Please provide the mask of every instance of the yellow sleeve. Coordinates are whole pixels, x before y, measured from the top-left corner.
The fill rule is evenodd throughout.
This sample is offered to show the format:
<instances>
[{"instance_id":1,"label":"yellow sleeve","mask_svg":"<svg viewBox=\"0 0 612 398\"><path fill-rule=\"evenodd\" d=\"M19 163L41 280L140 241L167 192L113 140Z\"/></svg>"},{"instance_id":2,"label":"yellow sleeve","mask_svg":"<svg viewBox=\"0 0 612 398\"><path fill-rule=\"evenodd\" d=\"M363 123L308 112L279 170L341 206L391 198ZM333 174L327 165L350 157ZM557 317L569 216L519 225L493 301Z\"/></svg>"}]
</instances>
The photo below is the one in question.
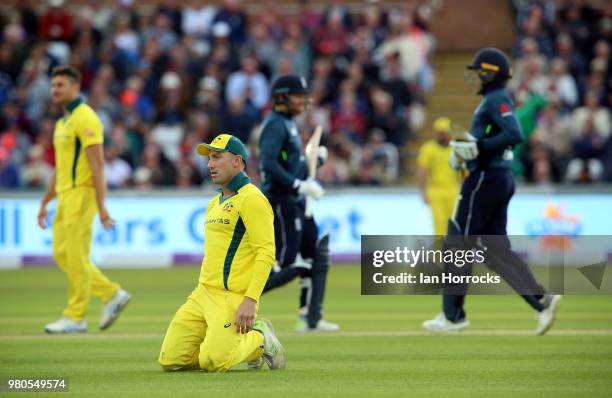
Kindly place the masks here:
<instances>
[{"instance_id":1,"label":"yellow sleeve","mask_svg":"<svg viewBox=\"0 0 612 398\"><path fill-rule=\"evenodd\" d=\"M274 215L271 207L264 195L254 194L245 199L242 205L241 217L244 223L249 239L252 248L255 252L255 261L253 265L253 269L252 278L244 295L258 301L268 278L275 259Z\"/></svg>"},{"instance_id":2,"label":"yellow sleeve","mask_svg":"<svg viewBox=\"0 0 612 398\"><path fill-rule=\"evenodd\" d=\"M103 144L104 138L103 129L103 125L98 117L92 111L92 115L84 115L77 121L76 132L83 148L96 144Z\"/></svg>"},{"instance_id":3,"label":"yellow sleeve","mask_svg":"<svg viewBox=\"0 0 612 398\"><path fill-rule=\"evenodd\" d=\"M421 146L421 147L418 153L417 160L417 164L422 167L424 168L428 168L430 163L431 157L431 147L428 141Z\"/></svg>"}]
</instances>

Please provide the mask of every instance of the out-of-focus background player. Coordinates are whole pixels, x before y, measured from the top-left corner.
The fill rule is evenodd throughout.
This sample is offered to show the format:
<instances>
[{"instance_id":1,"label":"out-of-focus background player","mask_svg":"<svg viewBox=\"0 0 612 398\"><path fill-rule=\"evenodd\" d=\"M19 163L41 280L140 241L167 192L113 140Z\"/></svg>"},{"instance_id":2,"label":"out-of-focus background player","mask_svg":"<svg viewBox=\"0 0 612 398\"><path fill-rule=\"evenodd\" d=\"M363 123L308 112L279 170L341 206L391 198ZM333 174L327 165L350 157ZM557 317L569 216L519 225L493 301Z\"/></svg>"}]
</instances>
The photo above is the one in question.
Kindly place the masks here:
<instances>
[{"instance_id":1,"label":"out-of-focus background player","mask_svg":"<svg viewBox=\"0 0 612 398\"><path fill-rule=\"evenodd\" d=\"M323 196L324 190L316 180L308 176L303 154L300 133L293 118L305 111L308 99L308 86L305 78L294 75L286 75L278 78L272 86L273 110L263 123L259 143L262 190L269 199L275 214L274 224L275 228L277 265L273 270L267 283L264 292L286 284L300 275L301 283L299 317L295 327L296 331L337 331L339 326L323 319L323 304L329 260L329 235L318 237L318 229L313 217L305 217L305 196L318 200Z\"/></svg>"},{"instance_id":2,"label":"out-of-focus background player","mask_svg":"<svg viewBox=\"0 0 612 398\"><path fill-rule=\"evenodd\" d=\"M109 280L90 260L90 251L94 218L97 212L104 228L109 229L115 224L105 206L106 192L106 181L104 172L103 137L103 125L93 109L80 98L81 76L77 69L67 66L59 66L52 71L51 94L54 102L63 108L64 116L56 122L53 137L53 144L56 156L56 169L46 192L41 201L37 222L42 229L46 228L48 203L57 196L58 204L53 224L53 256L59 268L66 273L68 281L68 304L61 319L45 326L46 333L70 333L87 331L87 323L85 319L91 296L100 298L105 304L99 327L103 330L111 326L132 297L116 283Z\"/></svg>"},{"instance_id":3,"label":"out-of-focus background player","mask_svg":"<svg viewBox=\"0 0 612 398\"><path fill-rule=\"evenodd\" d=\"M441 117L434 120L433 127L435 137L427 141L421 146L417 158L417 177L418 187L423 201L431 207L432 217L435 235L442 236L447 232L448 221L451 217L455 206L459 189L459 172L452 168L449 161L453 149L449 145L451 138L451 120L446 117Z\"/></svg>"},{"instance_id":4,"label":"out-of-focus background player","mask_svg":"<svg viewBox=\"0 0 612 398\"><path fill-rule=\"evenodd\" d=\"M514 146L523 141L522 132L513 111L513 102L505 86L512 75L510 62L503 52L495 48L486 48L479 51L471 64L467 66L469 80L483 98L475 111L469 133L464 140L453 140L450 144L452 148L451 164L458 168L465 161L470 174L463 183L456 212L449 221L448 233L445 244L450 249L479 247L487 251L487 266L497 272L536 311L538 322L536 333L541 335L547 332L554 322L555 314L561 296L549 294L537 282L527 265L512 249L506 231L508 206L515 191L515 183L510 168L512 164ZM423 323L424 328L434 332L460 330L469 325L464 305L468 283L460 283L444 287L443 312L433 319ZM461 267L446 263L445 271L463 275L471 275L471 263Z\"/></svg>"}]
</instances>

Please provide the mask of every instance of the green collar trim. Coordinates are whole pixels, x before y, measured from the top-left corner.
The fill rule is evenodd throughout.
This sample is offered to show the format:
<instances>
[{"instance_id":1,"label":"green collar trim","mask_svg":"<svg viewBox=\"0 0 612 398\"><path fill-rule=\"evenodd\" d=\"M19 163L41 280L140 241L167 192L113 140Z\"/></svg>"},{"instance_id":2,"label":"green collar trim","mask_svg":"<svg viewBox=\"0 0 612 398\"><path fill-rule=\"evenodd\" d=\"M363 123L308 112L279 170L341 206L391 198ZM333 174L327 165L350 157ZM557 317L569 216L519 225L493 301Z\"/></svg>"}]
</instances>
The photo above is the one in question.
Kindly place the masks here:
<instances>
[{"instance_id":1,"label":"green collar trim","mask_svg":"<svg viewBox=\"0 0 612 398\"><path fill-rule=\"evenodd\" d=\"M241 188L251 182L250 178L248 176L245 172L240 172L230 180L227 184L227 188L236 193L238 193ZM220 200L221 204L226 198L223 197L223 190L224 189L220 188L216 191L221 193Z\"/></svg>"},{"instance_id":2,"label":"green collar trim","mask_svg":"<svg viewBox=\"0 0 612 398\"><path fill-rule=\"evenodd\" d=\"M78 97L72 101L65 106L65 109L69 112L73 112L76 107L77 107L84 102L82 98L80 97Z\"/></svg>"}]
</instances>

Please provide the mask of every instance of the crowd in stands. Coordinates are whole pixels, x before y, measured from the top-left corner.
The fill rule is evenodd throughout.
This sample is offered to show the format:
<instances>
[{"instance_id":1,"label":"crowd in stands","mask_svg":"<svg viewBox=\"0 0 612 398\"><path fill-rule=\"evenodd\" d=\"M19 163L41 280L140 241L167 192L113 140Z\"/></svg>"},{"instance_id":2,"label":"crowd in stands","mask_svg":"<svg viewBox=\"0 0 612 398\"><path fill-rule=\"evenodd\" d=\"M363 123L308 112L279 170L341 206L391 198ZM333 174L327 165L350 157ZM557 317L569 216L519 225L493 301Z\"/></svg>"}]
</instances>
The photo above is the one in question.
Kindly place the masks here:
<instances>
[{"instance_id":1,"label":"crowd in stands","mask_svg":"<svg viewBox=\"0 0 612 398\"><path fill-rule=\"evenodd\" d=\"M591 1L515 0L516 21L519 34L513 51L515 74L510 86L518 107L517 114L527 142L515 150L515 171L527 181L540 184L563 182L575 183L612 182L612 64L611 55L612 33L612 1Z\"/></svg>"},{"instance_id":2,"label":"crowd in stands","mask_svg":"<svg viewBox=\"0 0 612 398\"><path fill-rule=\"evenodd\" d=\"M296 2L297 11L282 13L275 1L258 2L258 12L247 12L246 1L224 0L216 7L197 1L164 0L155 10L140 8L135 0L91 1L80 6L66 5L63 0L50 0L37 10L24 0L0 19L0 189L42 188L49 182L54 163L52 139L55 120L62 116L62 110L50 101L50 71L56 65L69 64L81 70L83 98L97 112L105 127L105 152L107 177L110 188L197 187L209 180L205 159L194 155L194 146L222 132L230 132L248 144L250 155L248 174L256 180L258 126L271 108L269 89L276 76L292 73L308 77L312 91L312 105L298 121L305 139L317 124L324 126L330 158L320 171L321 182L328 185L385 184L397 181L405 144L413 135L415 115L422 109L423 96L433 87L433 74L429 61L435 43L427 27L433 10L415 1L405 1L400 8L384 9L375 2L367 3L354 14L339 2L332 1L323 9L316 9L306 0Z\"/></svg>"}]
</instances>

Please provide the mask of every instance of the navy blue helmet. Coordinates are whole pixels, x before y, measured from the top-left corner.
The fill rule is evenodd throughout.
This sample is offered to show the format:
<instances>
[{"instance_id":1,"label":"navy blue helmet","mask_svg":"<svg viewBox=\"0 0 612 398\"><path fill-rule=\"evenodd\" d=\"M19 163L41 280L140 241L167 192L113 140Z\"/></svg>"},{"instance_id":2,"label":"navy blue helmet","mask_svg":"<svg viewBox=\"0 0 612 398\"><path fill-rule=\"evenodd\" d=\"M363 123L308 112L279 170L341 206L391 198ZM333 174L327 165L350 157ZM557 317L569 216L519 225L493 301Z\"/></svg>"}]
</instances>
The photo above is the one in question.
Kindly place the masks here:
<instances>
[{"instance_id":1,"label":"navy blue helmet","mask_svg":"<svg viewBox=\"0 0 612 398\"><path fill-rule=\"evenodd\" d=\"M507 80L512 77L512 72L509 59L504 52L496 48L490 47L482 49L478 52L470 65L467 65L467 69L477 70L480 78L485 83L493 82L494 81L499 82Z\"/></svg>"}]
</instances>

